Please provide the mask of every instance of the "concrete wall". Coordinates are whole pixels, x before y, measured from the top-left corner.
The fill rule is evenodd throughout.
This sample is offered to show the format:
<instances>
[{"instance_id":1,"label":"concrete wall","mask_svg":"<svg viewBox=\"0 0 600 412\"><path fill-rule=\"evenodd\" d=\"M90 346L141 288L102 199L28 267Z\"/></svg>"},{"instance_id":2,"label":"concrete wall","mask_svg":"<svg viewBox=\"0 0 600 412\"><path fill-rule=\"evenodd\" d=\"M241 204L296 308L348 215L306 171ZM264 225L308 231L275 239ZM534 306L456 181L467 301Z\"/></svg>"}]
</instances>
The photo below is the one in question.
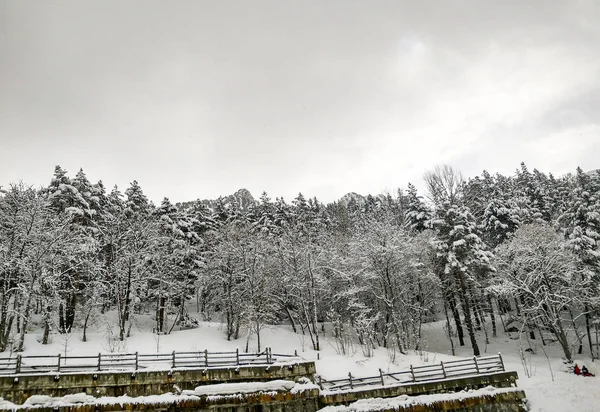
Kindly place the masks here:
<instances>
[{"instance_id":1,"label":"concrete wall","mask_svg":"<svg viewBox=\"0 0 600 412\"><path fill-rule=\"evenodd\" d=\"M192 411L209 410L217 412L315 412L319 409L318 396L318 389L294 394L288 392L251 394L217 397L205 397L184 398L169 402L158 402L151 404L137 403L133 401L110 404L88 405L76 405L58 408L59 412L80 412L139 411ZM45 408L35 408L35 412L55 412L58 410L51 407Z\"/></svg>"},{"instance_id":2,"label":"concrete wall","mask_svg":"<svg viewBox=\"0 0 600 412\"><path fill-rule=\"evenodd\" d=\"M316 412L323 406L319 404L318 391L314 390L298 394L285 393L269 394L253 394L217 399L205 397L193 399L184 399L166 403L145 404L130 402L118 403L106 405L76 405L68 407L52 408L36 408L36 412L102 412L125 411L203 411L226 412ZM438 401L425 405L413 405L398 409L383 409L379 412L419 412L442 411L469 412L526 412L525 395L521 390L516 392L495 394L487 396L448 401Z\"/></svg>"},{"instance_id":3,"label":"concrete wall","mask_svg":"<svg viewBox=\"0 0 600 412\"><path fill-rule=\"evenodd\" d=\"M94 396L120 396L126 394L133 397L172 392L175 384L181 389L192 389L197 386L224 382L265 381L276 379L294 380L301 376L310 377L316 372L314 362L305 362L292 366L248 367L203 370L140 371L136 374L126 373L89 373L57 375L23 375L16 377L0 377L0 394L6 399L19 404L35 393L59 397L69 394L84 392ZM142 404L136 403L135 399L116 404L75 405L57 408L35 408L41 412L59 412L142 411L158 411L213 410L217 412L315 412L321 408L333 405L347 405L359 399L396 397L402 395L419 395L452 392L489 386L500 387L516 386L517 372L500 372L492 374L468 377L442 381L417 383L408 385L358 389L340 393L312 390L300 393L261 393L231 396L203 397L178 397L166 403ZM457 400L435 402L427 406L415 405L399 410L410 412L424 412L434 410L464 412L526 412L524 391L516 391Z\"/></svg>"},{"instance_id":4,"label":"concrete wall","mask_svg":"<svg viewBox=\"0 0 600 412\"><path fill-rule=\"evenodd\" d=\"M316 371L314 362L304 362L293 365L279 366L273 365L265 366L196 370L152 371L124 372L101 372L93 373L65 374L22 375L8 377L0 377L0 394L5 399L21 405L32 394L47 395L55 397L84 392L93 396L120 396L126 394L130 396L144 396L172 392L175 384L181 389L193 389L197 386L229 382L257 382L278 379L294 380L299 377L307 377L312 379Z\"/></svg>"},{"instance_id":5,"label":"concrete wall","mask_svg":"<svg viewBox=\"0 0 600 412\"><path fill-rule=\"evenodd\" d=\"M493 394L480 397L476 397L453 400L436 401L426 404L422 404L412 405L395 409L382 409L377 412L420 412L443 411L466 412L528 412L524 391L516 391L514 392ZM342 408L339 412L351 412L352 408Z\"/></svg>"}]
</instances>

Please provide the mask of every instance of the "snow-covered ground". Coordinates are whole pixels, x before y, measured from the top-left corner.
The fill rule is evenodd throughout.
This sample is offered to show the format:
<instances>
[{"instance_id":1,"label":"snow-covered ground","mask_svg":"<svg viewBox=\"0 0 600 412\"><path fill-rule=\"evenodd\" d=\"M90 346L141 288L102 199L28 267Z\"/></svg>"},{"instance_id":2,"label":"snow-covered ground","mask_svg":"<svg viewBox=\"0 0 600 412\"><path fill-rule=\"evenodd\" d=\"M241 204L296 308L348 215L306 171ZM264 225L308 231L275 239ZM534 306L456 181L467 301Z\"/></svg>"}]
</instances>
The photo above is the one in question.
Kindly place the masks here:
<instances>
[{"instance_id":1,"label":"snow-covered ground","mask_svg":"<svg viewBox=\"0 0 600 412\"><path fill-rule=\"evenodd\" d=\"M479 340L481 351L490 354L502 353L507 370L516 370L519 374L518 386L526 391L532 411L600 411L600 377L588 378L574 375L563 363L559 346L550 345L545 347L547 359L538 342L537 354L526 353L526 370L519 355L519 341L501 333L498 338L490 338L490 344L485 346L483 336ZM353 376L376 376L380 367L384 372L402 370L412 365L418 365L454 359L450 353L450 344L444 334L441 323L434 323L424 326L425 351L403 355L380 348L375 351L372 357L365 357L356 343L348 355L339 354L328 330L321 338L322 350L318 353L312 349L309 337L293 333L288 326L272 327L264 330L261 337L262 345L271 347L274 353L293 354L297 349L298 355L308 360L316 360L317 372L327 379L344 378L351 372ZM27 335L24 355L37 354L95 355L117 349L122 352L165 353L173 351L201 351L205 349L214 351L243 350L245 343L245 337L235 341L227 341L222 326L217 323L202 322L200 328L180 331L174 330L171 335L156 336L151 333L152 321L149 317L138 316L137 325L133 327L131 336L124 345L117 348L109 342L103 327L99 326L88 332L88 342L82 343L80 331L75 332L67 339L59 335L54 335L51 344L42 345L38 342L42 332L33 332ZM579 366L585 364L594 374L596 368L588 356L578 359ZM458 356L472 356L472 351L469 347L458 348ZM256 351L256 342L254 338L250 341L250 351Z\"/></svg>"}]
</instances>

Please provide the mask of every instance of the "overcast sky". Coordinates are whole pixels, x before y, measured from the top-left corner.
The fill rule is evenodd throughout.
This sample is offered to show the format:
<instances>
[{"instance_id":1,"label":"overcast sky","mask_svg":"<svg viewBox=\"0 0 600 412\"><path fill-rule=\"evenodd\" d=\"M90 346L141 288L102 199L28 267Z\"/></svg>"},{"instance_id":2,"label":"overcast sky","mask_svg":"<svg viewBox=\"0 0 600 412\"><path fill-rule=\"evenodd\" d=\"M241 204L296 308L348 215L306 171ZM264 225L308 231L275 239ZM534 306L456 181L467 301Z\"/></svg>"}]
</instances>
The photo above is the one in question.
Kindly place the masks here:
<instances>
[{"instance_id":1,"label":"overcast sky","mask_svg":"<svg viewBox=\"0 0 600 412\"><path fill-rule=\"evenodd\" d=\"M52 1L0 0L0 185L21 180L34 185L47 184L57 163L74 175L81 166L91 180L125 188L135 178L153 201L166 196L176 201L218 197L246 187L257 197L262 191L291 200L299 191L328 202L350 191L373 194L405 186L410 180L420 185L423 172L442 162L460 168L467 177L485 170L512 173L523 159L530 167L561 174L580 166L587 170L600 168L600 2L571 0L459 1L368 0L176 1Z\"/></svg>"}]
</instances>

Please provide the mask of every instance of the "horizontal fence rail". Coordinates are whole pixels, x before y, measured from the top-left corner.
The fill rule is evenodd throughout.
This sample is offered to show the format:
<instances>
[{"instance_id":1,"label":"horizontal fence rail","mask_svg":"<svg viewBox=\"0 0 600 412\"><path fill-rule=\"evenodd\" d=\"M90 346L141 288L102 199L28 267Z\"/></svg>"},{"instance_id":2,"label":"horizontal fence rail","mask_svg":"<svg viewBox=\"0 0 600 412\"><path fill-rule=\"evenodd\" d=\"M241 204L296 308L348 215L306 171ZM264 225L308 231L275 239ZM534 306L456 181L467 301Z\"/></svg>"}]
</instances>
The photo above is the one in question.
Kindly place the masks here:
<instances>
[{"instance_id":1,"label":"horizontal fence rail","mask_svg":"<svg viewBox=\"0 0 600 412\"><path fill-rule=\"evenodd\" d=\"M466 359L443 362L436 364L412 367L412 364L409 370L390 373L383 373L380 368L379 375L368 377L354 377L350 372L347 378L332 380L326 380L319 377L318 382L321 389L332 391L344 391L356 389L363 387L376 387L408 384L438 380L449 379L473 375L486 374L505 371L503 360L501 354L485 357L475 357Z\"/></svg>"},{"instance_id":2,"label":"horizontal fence rail","mask_svg":"<svg viewBox=\"0 0 600 412\"><path fill-rule=\"evenodd\" d=\"M197 369L248 366L271 365L286 358L292 358L296 355L273 354L269 347L260 353L242 353L238 350L231 352L211 352L207 350L198 352L180 352L174 351L170 353L155 354L125 353L108 353L89 356L37 355L29 355L23 356L19 354L13 357L0 358L0 375L52 373L63 373L105 371L134 371L146 369L156 370L182 368Z\"/></svg>"}]
</instances>

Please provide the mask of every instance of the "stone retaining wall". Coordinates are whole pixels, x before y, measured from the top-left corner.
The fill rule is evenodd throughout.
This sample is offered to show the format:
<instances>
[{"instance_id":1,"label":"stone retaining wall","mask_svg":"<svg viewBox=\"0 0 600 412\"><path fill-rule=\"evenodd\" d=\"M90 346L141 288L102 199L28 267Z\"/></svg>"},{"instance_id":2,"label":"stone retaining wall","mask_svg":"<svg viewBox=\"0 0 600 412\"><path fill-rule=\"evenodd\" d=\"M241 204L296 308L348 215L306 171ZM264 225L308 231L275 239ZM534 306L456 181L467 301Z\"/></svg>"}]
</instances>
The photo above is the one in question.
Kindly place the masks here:
<instances>
[{"instance_id":1,"label":"stone retaining wall","mask_svg":"<svg viewBox=\"0 0 600 412\"><path fill-rule=\"evenodd\" d=\"M485 375L476 375L469 377L458 378L428 382L415 383L406 385L374 388L363 388L341 392L324 392L321 396L321 403L325 405L347 405L352 402L362 399L395 397L403 395L408 395L412 396L417 395L434 394L452 392L456 392L467 389L477 389L489 386L499 388L515 386L518 376L517 372L512 371L508 372L501 372Z\"/></svg>"},{"instance_id":2,"label":"stone retaining wall","mask_svg":"<svg viewBox=\"0 0 600 412\"><path fill-rule=\"evenodd\" d=\"M102 412L125 411L192 411L207 410L227 412L316 412L319 408L318 397L320 393L317 389L294 394L287 392L244 394L229 396L213 396L191 397L182 396L178 399L166 401L157 400L151 403L140 402L135 399L129 399L112 403L77 405L73 405L55 408L51 407L36 407L35 412Z\"/></svg>"},{"instance_id":3,"label":"stone retaining wall","mask_svg":"<svg viewBox=\"0 0 600 412\"><path fill-rule=\"evenodd\" d=\"M319 402L319 395L317 389L296 394L288 393L253 394L219 397L219 396L192 398L184 398L168 401L159 401L152 403L141 403L133 399L107 404L77 405L57 407L36 407L35 412L103 412L126 411L191 411L238 412L317 412L322 406ZM508 393L497 393L484 396L472 397L464 397L463 399L441 400L401 407L377 409L377 412L419 412L442 411L467 412L527 412L524 392L516 390ZM336 409L335 412L353 412L352 406Z\"/></svg>"},{"instance_id":4,"label":"stone retaining wall","mask_svg":"<svg viewBox=\"0 0 600 412\"><path fill-rule=\"evenodd\" d=\"M84 392L89 395L98 397L103 396L121 396L126 394L130 396L146 396L172 392L176 385L180 390L191 389L202 385L231 382L260 382L278 379L295 380L300 377L307 377L312 379L316 371L314 362L302 362L297 364L280 366L274 365L216 369L156 371L118 372L108 372L65 374L20 375L0 377L0 393L3 398L17 404L21 404L31 395L47 395L55 397Z\"/></svg>"}]
</instances>

